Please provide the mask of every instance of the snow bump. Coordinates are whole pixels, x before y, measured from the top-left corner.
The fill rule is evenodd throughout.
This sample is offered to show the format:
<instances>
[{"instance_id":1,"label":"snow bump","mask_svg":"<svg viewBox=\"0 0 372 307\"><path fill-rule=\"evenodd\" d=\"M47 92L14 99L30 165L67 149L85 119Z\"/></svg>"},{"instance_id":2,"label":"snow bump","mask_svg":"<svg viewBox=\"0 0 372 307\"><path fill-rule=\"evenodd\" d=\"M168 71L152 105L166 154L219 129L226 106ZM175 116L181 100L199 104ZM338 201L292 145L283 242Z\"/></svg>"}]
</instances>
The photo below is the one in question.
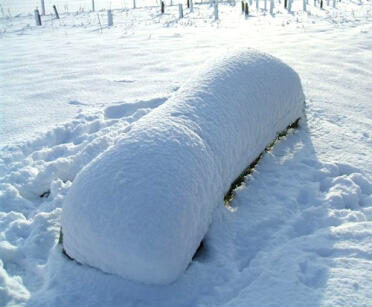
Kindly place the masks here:
<instances>
[{"instance_id":1,"label":"snow bump","mask_svg":"<svg viewBox=\"0 0 372 307\"><path fill-rule=\"evenodd\" d=\"M132 280L156 284L165 284L176 280L186 269L212 221L213 212L217 205L223 204L224 196L231 184L250 163L289 125L303 115L304 99L301 83L297 73L279 60L268 55L251 50L230 53L206 65L197 76L184 85L168 100L133 124L132 129L119 141L92 161L78 174L65 198L62 215L63 246L67 254L77 261Z\"/></svg>"}]
</instances>

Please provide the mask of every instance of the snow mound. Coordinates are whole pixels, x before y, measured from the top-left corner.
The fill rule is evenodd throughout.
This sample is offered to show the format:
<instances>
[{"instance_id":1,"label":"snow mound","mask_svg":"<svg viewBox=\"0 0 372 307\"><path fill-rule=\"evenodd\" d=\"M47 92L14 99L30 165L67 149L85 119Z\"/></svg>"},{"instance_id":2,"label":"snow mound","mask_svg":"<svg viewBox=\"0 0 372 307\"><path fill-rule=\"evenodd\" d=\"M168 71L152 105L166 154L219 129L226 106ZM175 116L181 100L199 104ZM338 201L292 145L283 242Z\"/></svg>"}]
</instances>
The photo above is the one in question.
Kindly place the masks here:
<instances>
[{"instance_id":1,"label":"snow mound","mask_svg":"<svg viewBox=\"0 0 372 307\"><path fill-rule=\"evenodd\" d=\"M174 281L188 266L196 249L205 235L211 222L213 211L218 204L223 204L224 196L233 181L264 149L278 134L302 115L304 103L304 97L300 80L296 72L280 61L268 55L251 50L245 50L228 54L210 63L194 78L178 90L174 96L150 113L138 120L123 138L86 166L77 176L64 201L62 216L63 244L68 255L80 262L123 277L147 283L162 284Z\"/></svg>"}]
</instances>

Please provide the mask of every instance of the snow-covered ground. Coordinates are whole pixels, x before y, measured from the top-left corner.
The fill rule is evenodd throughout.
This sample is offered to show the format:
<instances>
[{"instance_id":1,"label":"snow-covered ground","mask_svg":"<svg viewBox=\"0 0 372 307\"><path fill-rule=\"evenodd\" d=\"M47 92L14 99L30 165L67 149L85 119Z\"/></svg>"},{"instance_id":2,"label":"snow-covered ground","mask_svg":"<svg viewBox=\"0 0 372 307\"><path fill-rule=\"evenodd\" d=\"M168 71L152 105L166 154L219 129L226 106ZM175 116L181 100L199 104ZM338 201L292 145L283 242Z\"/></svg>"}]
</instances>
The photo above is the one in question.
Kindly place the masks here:
<instances>
[{"instance_id":1,"label":"snow-covered ground","mask_svg":"<svg viewBox=\"0 0 372 307\"><path fill-rule=\"evenodd\" d=\"M106 13L65 12L58 21L51 15L43 17L43 27L35 27L33 15L0 18L0 147L0 305L59 306L284 306L368 306L372 304L372 51L372 2L342 0L335 9L325 1L323 11L309 3L307 13L302 12L302 1L294 1L292 14L288 14L276 0L275 16L256 11L253 3L250 17L246 19L240 14L240 2L234 7L227 3L219 5L220 21L214 22L213 9L207 4L195 5L193 14L185 11L185 18L178 21L178 6L166 7L166 15L160 16L158 6L115 10L113 27L106 28ZM231 49L252 47L272 54L292 66L300 75L306 96L306 116L299 128L280 140L262 159L255 170L238 190L231 206L236 210L226 210L221 200L201 251L180 279L168 286L152 286L129 281L71 261L63 255L58 241L63 200L76 174L95 157L119 140L134 122L162 104L207 60Z\"/></svg>"}]
</instances>

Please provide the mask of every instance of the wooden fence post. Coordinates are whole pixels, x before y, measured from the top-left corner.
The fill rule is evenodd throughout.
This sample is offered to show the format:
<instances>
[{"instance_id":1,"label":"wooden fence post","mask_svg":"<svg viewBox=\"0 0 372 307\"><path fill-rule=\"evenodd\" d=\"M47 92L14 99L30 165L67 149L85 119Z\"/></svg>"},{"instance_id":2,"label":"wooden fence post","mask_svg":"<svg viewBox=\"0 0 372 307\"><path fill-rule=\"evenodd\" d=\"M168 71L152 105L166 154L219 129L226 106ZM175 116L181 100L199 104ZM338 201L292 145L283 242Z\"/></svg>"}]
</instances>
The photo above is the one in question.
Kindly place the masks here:
<instances>
[{"instance_id":1,"label":"wooden fence post","mask_svg":"<svg viewBox=\"0 0 372 307\"><path fill-rule=\"evenodd\" d=\"M53 5L53 8L55 13L56 19L60 19L57 9L55 5Z\"/></svg>"},{"instance_id":2,"label":"wooden fence post","mask_svg":"<svg viewBox=\"0 0 372 307\"><path fill-rule=\"evenodd\" d=\"M111 9L107 10L107 21L108 27L114 26L113 25L113 17Z\"/></svg>"},{"instance_id":3,"label":"wooden fence post","mask_svg":"<svg viewBox=\"0 0 372 307\"><path fill-rule=\"evenodd\" d=\"M41 7L42 15L45 16L46 14L45 8L45 4L44 0L41 0Z\"/></svg>"},{"instance_id":4,"label":"wooden fence post","mask_svg":"<svg viewBox=\"0 0 372 307\"><path fill-rule=\"evenodd\" d=\"M37 26L41 26L41 18L39 12L38 8L37 10L36 8L34 11L35 22Z\"/></svg>"},{"instance_id":5,"label":"wooden fence post","mask_svg":"<svg viewBox=\"0 0 372 307\"><path fill-rule=\"evenodd\" d=\"M215 0L214 5L214 14L215 20L218 20L219 19L218 4L218 0Z\"/></svg>"}]
</instances>

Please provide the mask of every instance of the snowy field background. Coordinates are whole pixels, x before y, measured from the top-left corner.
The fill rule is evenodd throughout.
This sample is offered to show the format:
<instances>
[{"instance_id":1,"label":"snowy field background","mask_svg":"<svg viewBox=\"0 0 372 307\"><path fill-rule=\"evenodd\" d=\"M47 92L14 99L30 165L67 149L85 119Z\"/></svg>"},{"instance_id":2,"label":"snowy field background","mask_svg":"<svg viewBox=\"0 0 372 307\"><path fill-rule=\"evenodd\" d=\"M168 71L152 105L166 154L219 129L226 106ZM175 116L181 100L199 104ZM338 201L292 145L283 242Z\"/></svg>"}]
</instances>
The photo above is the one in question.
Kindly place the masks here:
<instances>
[{"instance_id":1,"label":"snowy field background","mask_svg":"<svg viewBox=\"0 0 372 307\"><path fill-rule=\"evenodd\" d=\"M247 20L240 14L240 5L220 4L220 21L214 21L212 8L207 5L195 5L193 14L185 10L185 18L179 21L177 6L166 8L166 14L161 16L157 5L131 10L126 8L114 11L114 27L106 28L106 11L94 13L61 9L61 20L55 20L51 14L43 18L43 27L35 27L33 16L19 10L0 19L0 205L0 305L57 306L220 306L370 306L372 302L372 87L372 1L348 1L337 2L337 8L325 5L323 11L309 2L308 13L302 12L302 2L294 1L292 14L288 14L277 1L273 17L251 6L251 15ZM252 174L248 176L231 204L235 210L226 210L221 200L203 250L178 281L167 286L152 286L128 281L70 261L64 257L58 244L61 210L64 197L78 171L120 138L134 122L163 103L210 58L232 48L252 47L272 54L292 66L301 76L306 97L306 120L266 154Z\"/></svg>"}]
</instances>

